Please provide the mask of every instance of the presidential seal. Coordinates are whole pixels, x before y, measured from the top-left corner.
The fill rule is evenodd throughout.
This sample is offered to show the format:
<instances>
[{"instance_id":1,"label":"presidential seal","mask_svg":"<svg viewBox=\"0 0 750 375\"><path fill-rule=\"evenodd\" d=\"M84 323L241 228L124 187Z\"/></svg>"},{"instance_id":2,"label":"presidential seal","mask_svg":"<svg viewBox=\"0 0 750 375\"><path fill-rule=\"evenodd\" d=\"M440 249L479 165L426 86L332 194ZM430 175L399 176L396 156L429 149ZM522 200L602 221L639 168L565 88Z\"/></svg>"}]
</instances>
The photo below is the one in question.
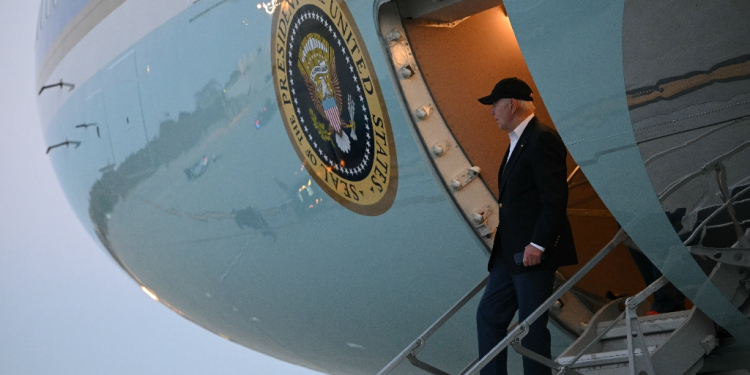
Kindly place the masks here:
<instances>
[{"instance_id":1,"label":"presidential seal","mask_svg":"<svg viewBox=\"0 0 750 375\"><path fill-rule=\"evenodd\" d=\"M272 37L273 52L272 57L273 75L278 103L290 141L308 171L327 194L348 209L364 215L380 215L389 209L395 198L397 187L397 160L390 123L377 79L363 41L349 11L344 3L337 0L285 0L278 6L273 16Z\"/></svg>"}]
</instances>

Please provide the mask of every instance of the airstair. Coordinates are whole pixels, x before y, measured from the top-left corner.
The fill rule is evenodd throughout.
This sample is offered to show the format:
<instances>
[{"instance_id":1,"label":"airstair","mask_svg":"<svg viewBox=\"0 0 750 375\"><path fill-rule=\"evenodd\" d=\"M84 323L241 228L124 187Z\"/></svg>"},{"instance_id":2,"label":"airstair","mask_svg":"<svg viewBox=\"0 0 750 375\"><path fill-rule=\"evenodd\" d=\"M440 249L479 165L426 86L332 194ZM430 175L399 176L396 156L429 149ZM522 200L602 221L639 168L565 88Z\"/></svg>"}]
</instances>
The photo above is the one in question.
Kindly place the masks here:
<instances>
[{"instance_id":1,"label":"airstair","mask_svg":"<svg viewBox=\"0 0 750 375\"><path fill-rule=\"evenodd\" d=\"M635 296L613 300L592 316L579 338L555 360L546 358L524 348L520 344L530 325L546 311L553 313L561 301L575 299L570 292L576 283L619 244L627 239L625 232L621 229L608 244L572 277L554 291L551 297L525 320L512 327L505 338L488 354L469 363L458 375L476 374L500 352L510 346L521 355L546 365L553 374L640 375L668 375L695 374L701 369L705 357L721 344L713 321L695 307L689 310L650 316L638 316L637 312L639 305L668 282L664 275ZM389 373L405 360L428 373L436 375L451 375L446 372L418 359L417 355L424 347L426 340L470 300L483 289L487 281L486 277L377 374L384 375ZM737 288L743 273L738 265L718 263L709 277L731 301L744 301L748 294Z\"/></svg>"},{"instance_id":2,"label":"airstair","mask_svg":"<svg viewBox=\"0 0 750 375\"><path fill-rule=\"evenodd\" d=\"M632 297L616 299L604 305L593 315L587 315L585 304L574 291L574 285L612 251L619 244L629 239L621 228L611 241L574 275L556 288L552 295L529 316L509 329L507 336L482 358L475 358L458 375L476 374L503 350L510 346L519 354L549 367L552 374L609 375L694 375L703 367L704 359L718 347L731 343L732 338L718 339L717 327L711 319L695 307L689 310L650 316L638 316L638 307L651 295L669 282L663 275L645 289ZM724 166L720 157L701 170L716 172L723 203L694 228L691 234L683 243L694 256L711 259L717 262L709 278L721 293L747 316L750 316L750 255L750 228L744 233L733 208L734 202L750 191L750 186L740 186L736 194L731 194L728 188ZM567 332L578 337L555 361L522 347L520 343L531 324L547 311L560 321L566 314L585 317L588 321L578 332ZM435 375L451 375L418 359L417 355L423 349L427 339L483 289L487 282L486 278L481 281L377 374L382 375L390 373L405 359L418 368ZM702 245L702 237L706 232L708 223L726 209L737 235L737 241L729 248L707 248ZM659 194L662 198L672 193L686 178ZM568 178L568 184L578 169Z\"/></svg>"},{"instance_id":3,"label":"airstair","mask_svg":"<svg viewBox=\"0 0 750 375\"><path fill-rule=\"evenodd\" d=\"M622 305L626 301L616 300L604 308L592 319L583 335L555 360L561 368L567 368L567 373L616 375L623 374L695 374L703 366L703 358L717 346L716 331L713 321L696 308L689 310L651 316L626 318L631 309ZM615 318L610 318L619 311L621 307L627 310ZM631 362L633 367L635 371L631 371ZM646 351L648 356L643 356Z\"/></svg>"}]
</instances>

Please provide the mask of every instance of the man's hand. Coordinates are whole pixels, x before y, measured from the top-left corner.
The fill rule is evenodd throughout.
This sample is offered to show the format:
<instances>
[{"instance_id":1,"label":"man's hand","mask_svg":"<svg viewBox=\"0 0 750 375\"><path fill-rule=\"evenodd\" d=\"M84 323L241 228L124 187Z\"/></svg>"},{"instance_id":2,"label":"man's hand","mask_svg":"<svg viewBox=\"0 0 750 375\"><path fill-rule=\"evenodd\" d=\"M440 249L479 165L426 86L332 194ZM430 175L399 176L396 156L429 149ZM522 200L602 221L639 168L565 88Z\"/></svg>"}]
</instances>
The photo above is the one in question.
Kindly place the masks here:
<instances>
[{"instance_id":1,"label":"man's hand","mask_svg":"<svg viewBox=\"0 0 750 375\"><path fill-rule=\"evenodd\" d=\"M530 244L525 247L523 262L525 267L529 267L537 265L541 262L543 252L534 246Z\"/></svg>"}]
</instances>

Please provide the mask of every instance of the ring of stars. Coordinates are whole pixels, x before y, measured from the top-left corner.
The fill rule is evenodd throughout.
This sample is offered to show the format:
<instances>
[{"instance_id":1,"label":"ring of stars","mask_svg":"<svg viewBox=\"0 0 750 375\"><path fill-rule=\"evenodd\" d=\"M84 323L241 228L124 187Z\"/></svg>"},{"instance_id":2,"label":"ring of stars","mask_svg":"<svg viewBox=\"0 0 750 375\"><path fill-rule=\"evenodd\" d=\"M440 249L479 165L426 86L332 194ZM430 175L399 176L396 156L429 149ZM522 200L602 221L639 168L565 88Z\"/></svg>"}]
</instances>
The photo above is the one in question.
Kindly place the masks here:
<instances>
[{"instance_id":1,"label":"ring of stars","mask_svg":"<svg viewBox=\"0 0 750 375\"><path fill-rule=\"evenodd\" d=\"M354 167L349 168L341 166L326 155L314 139L307 126L303 126L303 130L311 143L311 146L324 161L327 165L333 169L349 176L357 176L363 172L368 171L367 166L370 161L372 142L371 138L367 103L361 93L361 88L358 77L351 60L347 54L347 50L342 40L327 19L315 11L307 11L301 15L293 25L292 32L290 38L289 50L288 69L290 80L290 85L294 84L292 77L292 59L293 41L303 23L307 20L314 20L322 24L331 34L344 55L358 94L356 97L360 102L362 110L362 119L364 120L366 132L366 147L361 163ZM292 88L292 96L295 107L300 123L304 125L305 121L302 115L296 95L296 91Z\"/></svg>"}]
</instances>

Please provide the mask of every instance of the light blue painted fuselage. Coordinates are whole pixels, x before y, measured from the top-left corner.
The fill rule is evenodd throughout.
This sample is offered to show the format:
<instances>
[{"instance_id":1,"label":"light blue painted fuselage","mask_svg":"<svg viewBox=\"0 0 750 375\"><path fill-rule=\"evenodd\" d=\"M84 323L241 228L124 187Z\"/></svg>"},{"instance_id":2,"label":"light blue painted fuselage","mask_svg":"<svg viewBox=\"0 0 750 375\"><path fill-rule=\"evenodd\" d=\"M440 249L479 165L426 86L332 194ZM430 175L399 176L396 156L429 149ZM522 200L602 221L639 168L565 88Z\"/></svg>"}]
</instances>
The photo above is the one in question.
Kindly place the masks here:
<instances>
[{"instance_id":1,"label":"light blue painted fuselage","mask_svg":"<svg viewBox=\"0 0 750 375\"><path fill-rule=\"evenodd\" d=\"M292 146L280 114L272 74L271 16L253 2L202 0L181 9L140 38L123 46L111 59L85 74L75 70L93 68L68 61L45 75L40 61L40 87L75 75L88 77L71 91L67 87L47 89L38 96L46 143L81 142L51 149L49 155L65 193L81 222L132 278L180 315L234 342L281 359L327 373L375 373L486 274L487 248L456 206L406 116L375 21L378 4L360 0L346 2L367 48L385 100L398 160L398 189L392 206L382 215L364 216L349 210L330 197L311 177ZM573 3L505 0L505 6L534 80L569 150L611 212L658 267L698 307L729 332L743 349L750 345L750 323L708 279L687 251L663 213L634 135L624 83L622 35L624 1ZM469 305L431 340L419 357L441 368L457 372L475 357L473 304ZM130 0L113 11L90 34L117 29L116 23L130 21L129 11L149 12L149 6L134 6ZM44 60L55 38L43 28L38 60ZM62 61L80 56L74 46ZM95 0L76 5L76 14ZM51 15L66 2L51 6Z\"/></svg>"}]
</instances>

